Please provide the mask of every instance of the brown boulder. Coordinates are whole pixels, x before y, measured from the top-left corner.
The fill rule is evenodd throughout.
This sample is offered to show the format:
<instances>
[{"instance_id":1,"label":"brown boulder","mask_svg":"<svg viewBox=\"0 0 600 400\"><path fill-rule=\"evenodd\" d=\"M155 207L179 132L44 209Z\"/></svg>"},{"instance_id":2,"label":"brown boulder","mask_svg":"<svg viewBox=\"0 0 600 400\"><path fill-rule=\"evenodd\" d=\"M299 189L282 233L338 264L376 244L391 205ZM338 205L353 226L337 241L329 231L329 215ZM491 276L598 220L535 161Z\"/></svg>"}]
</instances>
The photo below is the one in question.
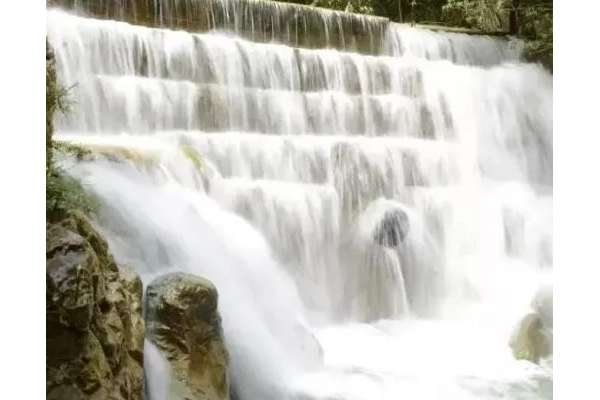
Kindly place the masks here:
<instances>
[{"instance_id":1,"label":"brown boulder","mask_svg":"<svg viewBox=\"0 0 600 400\"><path fill-rule=\"evenodd\" d=\"M187 399L218 400L229 399L229 386L228 369L229 357L225 346L221 324L221 319L217 309L218 298L217 291L211 282L205 279L184 273L171 273L158 278L148 285L145 298L146 311L147 338L161 351L170 364L172 380L169 399Z\"/></svg>"},{"instance_id":2,"label":"brown boulder","mask_svg":"<svg viewBox=\"0 0 600 400\"><path fill-rule=\"evenodd\" d=\"M141 307L142 296L140 279L130 270L121 270L117 267L105 241L82 214L72 213L61 222L47 226L46 307L46 344L47 398L64 400L79 399L120 399L137 400L142 398L143 378L142 361L144 324Z\"/></svg>"}]
</instances>

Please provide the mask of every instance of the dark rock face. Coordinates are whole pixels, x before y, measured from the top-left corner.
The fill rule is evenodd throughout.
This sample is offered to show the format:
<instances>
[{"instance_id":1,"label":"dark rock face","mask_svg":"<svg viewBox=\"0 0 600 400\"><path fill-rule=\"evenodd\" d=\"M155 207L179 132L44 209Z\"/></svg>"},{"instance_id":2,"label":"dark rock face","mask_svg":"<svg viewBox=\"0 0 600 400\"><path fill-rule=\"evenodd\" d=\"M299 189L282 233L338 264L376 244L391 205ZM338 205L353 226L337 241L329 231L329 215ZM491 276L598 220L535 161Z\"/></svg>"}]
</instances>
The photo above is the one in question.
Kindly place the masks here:
<instances>
[{"instance_id":1,"label":"dark rock face","mask_svg":"<svg viewBox=\"0 0 600 400\"><path fill-rule=\"evenodd\" d=\"M143 353L144 323L141 309L142 293L142 284L138 276L131 270L118 268L104 240L82 214L72 213L60 223L47 225L46 310L47 377L46 381L47 399L67 400L74 399L142 399L143 375L142 363Z\"/></svg>"},{"instance_id":2,"label":"dark rock face","mask_svg":"<svg viewBox=\"0 0 600 400\"><path fill-rule=\"evenodd\" d=\"M230 398L228 370L229 358L224 342L220 316L217 310L218 294L212 283L205 279L184 273L172 273L157 278L148 285L145 298L146 312L147 337L164 354L172 369L172 379L169 399L184 399L221 400Z\"/></svg>"},{"instance_id":3,"label":"dark rock face","mask_svg":"<svg viewBox=\"0 0 600 400\"><path fill-rule=\"evenodd\" d=\"M404 241L409 229L409 221L408 217L404 211L399 208L387 211L375 229L373 236L376 243L385 247L397 247Z\"/></svg>"}]
</instances>

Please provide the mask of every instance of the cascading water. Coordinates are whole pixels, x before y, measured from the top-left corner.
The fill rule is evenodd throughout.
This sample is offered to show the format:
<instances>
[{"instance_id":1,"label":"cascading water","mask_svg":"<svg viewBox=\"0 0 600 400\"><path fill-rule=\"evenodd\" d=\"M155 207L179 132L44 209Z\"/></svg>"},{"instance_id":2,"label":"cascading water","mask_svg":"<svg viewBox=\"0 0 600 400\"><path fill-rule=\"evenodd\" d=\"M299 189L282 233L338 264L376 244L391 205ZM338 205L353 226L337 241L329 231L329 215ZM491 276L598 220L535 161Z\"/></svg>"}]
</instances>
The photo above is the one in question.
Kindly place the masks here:
<instances>
[{"instance_id":1,"label":"cascading water","mask_svg":"<svg viewBox=\"0 0 600 400\"><path fill-rule=\"evenodd\" d=\"M59 139L88 146L95 156L67 167L102 200L97 218L118 261L135 266L145 282L170 270L185 270L211 279L218 288L225 335L232 358L232 382L238 399L419 399L530 398L551 397L552 368L514 360L507 343L513 326L525 314L538 287L552 278L552 77L540 67L519 62L519 43L484 37L434 33L365 17L260 1L89 2L96 17L124 18L135 10L142 26L49 9L48 38L55 51L60 82L72 89L75 111L57 121ZM145 355L153 400L167 389L155 376L169 376L154 347ZM319 45L306 39L308 27L292 37L288 28L291 16L310 27L320 20L329 34ZM213 15L213 25L191 30L196 15ZM263 34L270 14L269 37L248 35L248 26ZM400 225L382 233L386 219ZM168 30L169 23L198 33ZM188 15L186 25L172 24Z\"/></svg>"},{"instance_id":2,"label":"cascading water","mask_svg":"<svg viewBox=\"0 0 600 400\"><path fill-rule=\"evenodd\" d=\"M360 15L287 3L258 0L50 0L55 4L102 18L111 18L130 21L134 23L148 26L177 28L193 32L204 32L216 29L231 32L254 41L264 42L277 41L291 46L308 47L332 47L378 54L383 50L383 41L386 33L387 19Z\"/></svg>"}]
</instances>

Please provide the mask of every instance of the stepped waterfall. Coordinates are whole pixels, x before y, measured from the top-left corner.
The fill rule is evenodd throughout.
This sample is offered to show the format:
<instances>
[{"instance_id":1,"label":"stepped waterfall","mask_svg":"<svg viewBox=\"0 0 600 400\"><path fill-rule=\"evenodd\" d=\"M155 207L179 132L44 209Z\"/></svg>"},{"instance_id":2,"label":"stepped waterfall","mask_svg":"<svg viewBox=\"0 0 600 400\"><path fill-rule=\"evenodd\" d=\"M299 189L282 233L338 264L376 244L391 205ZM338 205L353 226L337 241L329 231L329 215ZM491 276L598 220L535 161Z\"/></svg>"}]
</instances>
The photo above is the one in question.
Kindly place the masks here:
<instances>
[{"instance_id":1,"label":"stepped waterfall","mask_svg":"<svg viewBox=\"0 0 600 400\"><path fill-rule=\"evenodd\" d=\"M101 201L95 218L118 261L136 268L145 283L168 271L187 271L210 279L218 289L224 332L231 359L232 398L241 400L294 399L535 399L552 397L552 359L536 364L515 359L508 344L515 325L528 311L538 289L552 284L552 77L542 67L520 61L521 43L517 40L428 31L379 18L259 0L102 0L94 1L57 1L47 12L48 41L55 50L59 82L72 89L73 112L57 117L57 139L89 148L95 156L85 160L63 159L64 167ZM163 400L168 375L157 351L148 345L145 357L147 398Z\"/></svg>"}]
</instances>

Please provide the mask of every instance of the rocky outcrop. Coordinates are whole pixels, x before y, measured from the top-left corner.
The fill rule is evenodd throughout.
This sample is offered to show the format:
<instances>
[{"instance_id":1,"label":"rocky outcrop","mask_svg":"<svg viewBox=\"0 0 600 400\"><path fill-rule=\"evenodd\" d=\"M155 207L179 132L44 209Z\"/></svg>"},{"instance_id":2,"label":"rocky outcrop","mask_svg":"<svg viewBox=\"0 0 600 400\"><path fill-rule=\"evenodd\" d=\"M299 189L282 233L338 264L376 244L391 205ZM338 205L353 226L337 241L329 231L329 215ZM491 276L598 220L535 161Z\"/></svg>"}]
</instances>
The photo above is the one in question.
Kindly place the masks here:
<instances>
[{"instance_id":1,"label":"rocky outcrop","mask_svg":"<svg viewBox=\"0 0 600 400\"><path fill-rule=\"evenodd\" d=\"M229 357L225 346L221 324L221 319L217 310L218 294L212 283L205 279L184 273L172 273L157 278L148 285L145 298L147 337L163 354L171 366L171 381L169 399L210 400L230 399L228 369Z\"/></svg>"},{"instance_id":2,"label":"rocky outcrop","mask_svg":"<svg viewBox=\"0 0 600 400\"><path fill-rule=\"evenodd\" d=\"M532 302L532 307L534 311L523 318L518 325L509 344L516 359L528 360L535 363L539 363L541 359L549 357L553 351L553 303L552 288L542 288L537 293Z\"/></svg>"},{"instance_id":3,"label":"rocky outcrop","mask_svg":"<svg viewBox=\"0 0 600 400\"><path fill-rule=\"evenodd\" d=\"M130 269L117 267L105 241L82 214L72 212L61 222L47 225L46 240L46 343L47 347L46 382L47 399L65 400L78 399L88 399L141 400L143 387L143 356L144 322L142 315L142 284L138 276Z\"/></svg>"}]
</instances>

